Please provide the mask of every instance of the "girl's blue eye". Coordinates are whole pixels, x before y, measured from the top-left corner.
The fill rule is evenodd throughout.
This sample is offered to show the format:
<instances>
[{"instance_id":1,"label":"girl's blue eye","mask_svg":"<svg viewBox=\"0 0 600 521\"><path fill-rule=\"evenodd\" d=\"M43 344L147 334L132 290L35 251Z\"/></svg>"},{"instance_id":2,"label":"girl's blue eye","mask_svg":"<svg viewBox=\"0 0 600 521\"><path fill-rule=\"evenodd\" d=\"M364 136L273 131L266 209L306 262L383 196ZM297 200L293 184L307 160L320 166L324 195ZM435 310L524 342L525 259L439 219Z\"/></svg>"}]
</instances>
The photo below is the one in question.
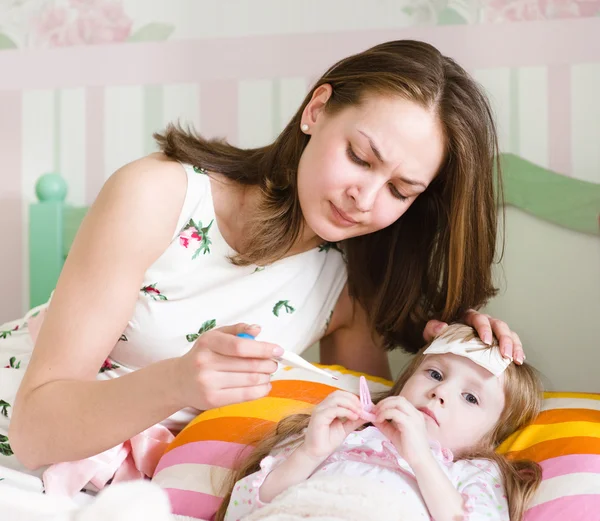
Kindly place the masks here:
<instances>
[{"instance_id":1,"label":"girl's blue eye","mask_svg":"<svg viewBox=\"0 0 600 521\"><path fill-rule=\"evenodd\" d=\"M353 150L350 144L349 144L347 148L347 154L350 159L350 160L359 165L368 168L370 168L371 165L367 162L357 156Z\"/></svg>"},{"instance_id":2,"label":"girl's blue eye","mask_svg":"<svg viewBox=\"0 0 600 521\"><path fill-rule=\"evenodd\" d=\"M469 393L465 393L464 396L466 401L471 404L476 405L480 404L479 403L478 400L473 394Z\"/></svg>"},{"instance_id":3,"label":"girl's blue eye","mask_svg":"<svg viewBox=\"0 0 600 521\"><path fill-rule=\"evenodd\" d=\"M428 370L429 375L434 379L440 381L442 381L443 377L437 370L429 369L431 370Z\"/></svg>"}]
</instances>

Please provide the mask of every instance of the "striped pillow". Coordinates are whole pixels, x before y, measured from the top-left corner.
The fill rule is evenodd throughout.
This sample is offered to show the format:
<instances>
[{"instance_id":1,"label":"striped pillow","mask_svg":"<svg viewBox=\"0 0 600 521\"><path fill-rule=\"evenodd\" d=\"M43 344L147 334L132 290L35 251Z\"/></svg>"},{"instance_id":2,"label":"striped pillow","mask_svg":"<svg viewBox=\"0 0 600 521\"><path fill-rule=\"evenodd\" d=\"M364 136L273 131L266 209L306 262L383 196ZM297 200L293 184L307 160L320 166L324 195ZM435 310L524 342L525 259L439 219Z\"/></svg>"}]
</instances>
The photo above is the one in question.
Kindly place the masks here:
<instances>
[{"instance_id":1,"label":"striped pillow","mask_svg":"<svg viewBox=\"0 0 600 521\"><path fill-rule=\"evenodd\" d=\"M600 394L566 393L546 393L541 414L533 423L512 436L501 445L499 452L504 453L511 458L534 460L541 465L543 473L543 481L525 515L525 521L562 521L566 520L593 521L600 521Z\"/></svg>"},{"instance_id":2,"label":"striped pillow","mask_svg":"<svg viewBox=\"0 0 600 521\"><path fill-rule=\"evenodd\" d=\"M273 387L269 396L256 401L224 407L202 413L183 430L172 443L159 463L153 480L168 491L174 513L196 519L211 519L221 503L219 484L228 477L235 462L280 419L295 412L300 412L319 402L337 387L357 394L359 373L354 373L337 366L327 366L326 370L340 377L338 383L299 369L287 369L276 374L273 379ZM546 393L541 414L532 424L513 435L502 444L498 451L514 458L527 458L539 462L543 470L543 482L525 515L525 521L562 521L566 520L600 521L600 404L600 394L562 393ZM391 382L366 376L372 392L382 392L390 386Z\"/></svg>"},{"instance_id":3,"label":"striped pillow","mask_svg":"<svg viewBox=\"0 0 600 521\"><path fill-rule=\"evenodd\" d=\"M221 500L220 484L228 478L234 465L281 419L291 414L308 410L338 388L358 394L360 373L351 372L339 366L320 366L339 377L337 381L298 368L287 368L275 374L272 380L272 389L269 396L255 401L232 405L204 412L183 429L171 444L157 466L153 480L167 491L172 505L173 513L195 519L210 519L220 506ZM393 384L389 381L365 375L372 393L384 392Z\"/></svg>"}]
</instances>

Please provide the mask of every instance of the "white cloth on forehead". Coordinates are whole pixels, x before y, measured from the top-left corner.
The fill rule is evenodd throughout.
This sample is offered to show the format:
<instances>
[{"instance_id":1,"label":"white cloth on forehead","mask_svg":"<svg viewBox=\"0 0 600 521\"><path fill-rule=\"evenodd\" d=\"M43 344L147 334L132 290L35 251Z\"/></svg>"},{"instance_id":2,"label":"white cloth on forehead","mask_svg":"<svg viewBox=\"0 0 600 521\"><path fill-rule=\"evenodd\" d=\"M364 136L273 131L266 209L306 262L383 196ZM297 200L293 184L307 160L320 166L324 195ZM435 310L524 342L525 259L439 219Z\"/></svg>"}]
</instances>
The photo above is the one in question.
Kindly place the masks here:
<instances>
[{"instance_id":1,"label":"white cloth on forehead","mask_svg":"<svg viewBox=\"0 0 600 521\"><path fill-rule=\"evenodd\" d=\"M424 354L443 354L450 353L468 358L496 376L500 376L510 364L511 360L503 357L498 346L483 346L480 340L476 339L467 341L457 340L450 340L439 337L433 341L429 347L424 352Z\"/></svg>"}]
</instances>

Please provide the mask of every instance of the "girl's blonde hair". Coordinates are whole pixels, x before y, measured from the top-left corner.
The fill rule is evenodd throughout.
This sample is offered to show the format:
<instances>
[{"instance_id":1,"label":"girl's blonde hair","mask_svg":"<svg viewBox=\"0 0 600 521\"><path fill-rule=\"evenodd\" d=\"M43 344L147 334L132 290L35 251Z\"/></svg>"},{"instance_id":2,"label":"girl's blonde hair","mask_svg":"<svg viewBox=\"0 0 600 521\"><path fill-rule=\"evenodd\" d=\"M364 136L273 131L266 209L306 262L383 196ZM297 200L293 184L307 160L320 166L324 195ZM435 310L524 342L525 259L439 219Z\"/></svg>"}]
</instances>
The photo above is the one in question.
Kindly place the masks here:
<instances>
[{"instance_id":1,"label":"girl's blonde hair","mask_svg":"<svg viewBox=\"0 0 600 521\"><path fill-rule=\"evenodd\" d=\"M497 423L472 451L464 455L459 459L487 459L496 463L500 469L508 501L511 521L521 521L526 507L540 484L542 475L539 465L533 461L509 459L495 452L496 448L513 433L529 424L539 414L542 400L542 385L536 370L525 362L523 365L510 364L504 373L505 406ZM261 460L270 454L275 446L285 448L287 439L290 445L298 442L298 437L308 425L311 414L295 414L280 421L272 432L258 443L249 457L241 462L240 466L230 477L225 485L226 494L214 521L223 521L235 482L259 470ZM375 404L389 396L398 396L407 381L416 371L426 357L423 353L428 344L418 352L403 371L390 390L374 398ZM440 337L463 342L479 338L473 328L460 324L453 324L444 330ZM498 340L494 338L492 347L498 347Z\"/></svg>"}]
</instances>

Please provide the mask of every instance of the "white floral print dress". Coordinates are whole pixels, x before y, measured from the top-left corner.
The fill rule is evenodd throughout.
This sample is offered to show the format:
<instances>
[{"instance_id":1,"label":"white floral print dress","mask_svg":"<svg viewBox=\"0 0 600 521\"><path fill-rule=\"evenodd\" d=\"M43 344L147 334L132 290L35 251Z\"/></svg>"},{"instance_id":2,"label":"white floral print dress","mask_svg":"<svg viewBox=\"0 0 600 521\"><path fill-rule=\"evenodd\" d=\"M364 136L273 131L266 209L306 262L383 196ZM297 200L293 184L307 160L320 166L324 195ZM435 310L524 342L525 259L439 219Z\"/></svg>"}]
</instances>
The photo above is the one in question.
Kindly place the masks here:
<instances>
[{"instance_id":1,"label":"white floral print dress","mask_svg":"<svg viewBox=\"0 0 600 521\"><path fill-rule=\"evenodd\" d=\"M299 353L321 338L328 325L334 307L347 279L345 264L340 252L335 245L329 244L286 258L266 266L235 266L227 258L234 253L220 233L214 209L209 178L202 168L184 165L189 186L171 244L147 271L140 289L134 312L110 356L99 369L98 379L115 378L158 361L185 354L201 334L213 328L238 323L259 324L262 328L260 339L281 345L284 349ZM21 466L12 453L8 432L14 399L33 349L30 327L31 320L38 322L48 304L44 304L18 320L0 325L0 465L21 470ZM162 423L173 430L179 430L198 413L186 408Z\"/></svg>"}]
</instances>

